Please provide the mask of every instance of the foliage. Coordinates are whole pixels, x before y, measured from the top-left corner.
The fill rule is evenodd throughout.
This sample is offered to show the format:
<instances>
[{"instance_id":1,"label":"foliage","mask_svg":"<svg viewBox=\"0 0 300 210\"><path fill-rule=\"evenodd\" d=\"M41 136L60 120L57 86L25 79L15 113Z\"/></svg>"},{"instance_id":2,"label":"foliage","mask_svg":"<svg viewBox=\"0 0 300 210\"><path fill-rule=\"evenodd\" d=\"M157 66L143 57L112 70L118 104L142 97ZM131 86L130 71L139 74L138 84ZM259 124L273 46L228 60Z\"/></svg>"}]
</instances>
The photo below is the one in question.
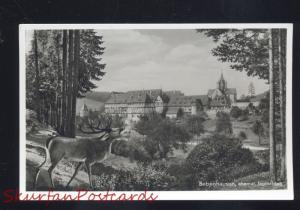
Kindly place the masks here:
<instances>
[{"instance_id":1,"label":"foliage","mask_svg":"<svg viewBox=\"0 0 300 210\"><path fill-rule=\"evenodd\" d=\"M118 170L113 174L107 174L101 173L101 175L95 177L96 179L96 190L121 190L130 191L135 190L133 191L156 190L166 190L170 189L173 184L175 180L175 177L169 175L166 171L166 169L158 168L153 165L141 165L141 164L132 170L126 171L122 170Z\"/></svg>"},{"instance_id":2,"label":"foliage","mask_svg":"<svg viewBox=\"0 0 300 210\"><path fill-rule=\"evenodd\" d=\"M243 121L248 120L249 111L246 107L246 109L242 110L241 114L238 119L239 121Z\"/></svg>"},{"instance_id":3,"label":"foliage","mask_svg":"<svg viewBox=\"0 0 300 210\"><path fill-rule=\"evenodd\" d=\"M113 142L112 147L112 153L117 155L130 158L130 160L134 160L139 162L148 163L152 161L151 155L150 155L148 150L145 147L145 142L139 139L131 139L127 141L123 140L121 140Z\"/></svg>"},{"instance_id":4,"label":"foliage","mask_svg":"<svg viewBox=\"0 0 300 210\"><path fill-rule=\"evenodd\" d=\"M196 186L199 181L208 182L212 182L216 181L221 182L229 182L233 180L238 177L248 175L249 171L254 172L253 170L249 170L247 166L248 164L258 165L258 164L250 150L242 148L242 144L240 140L236 138L218 134L214 134L214 135L203 140L203 142L195 147L191 152L187 158L186 163L187 169L192 175L193 182ZM245 169L237 170L242 167ZM248 170L248 173L244 172Z\"/></svg>"},{"instance_id":5,"label":"foliage","mask_svg":"<svg viewBox=\"0 0 300 210\"><path fill-rule=\"evenodd\" d=\"M205 29L203 30L198 30L198 32L204 33L208 37L212 37L214 41L220 43L212 50L212 54L217 57L221 61L230 63L230 67L238 71L246 71L248 76L257 76L260 78L268 80L269 75L268 56L268 46L267 29L212 29Z\"/></svg>"},{"instance_id":6,"label":"foliage","mask_svg":"<svg viewBox=\"0 0 300 210\"><path fill-rule=\"evenodd\" d=\"M71 137L75 136L75 132L76 97L81 97L87 92L96 87L92 81L99 80L104 76L103 70L105 65L101 63L101 56L104 50L102 46L102 37L97 35L94 30L35 30L30 50L26 56L26 105L37 112L39 120L51 125L57 129L61 135L65 135Z\"/></svg>"},{"instance_id":7,"label":"foliage","mask_svg":"<svg viewBox=\"0 0 300 210\"><path fill-rule=\"evenodd\" d=\"M177 112L177 116L176 114L177 118L178 119L185 117L184 116L184 112L182 108L179 108Z\"/></svg>"},{"instance_id":8,"label":"foliage","mask_svg":"<svg viewBox=\"0 0 300 210\"><path fill-rule=\"evenodd\" d=\"M239 137L242 141L243 140L247 139L247 136L245 132L244 131L240 131L239 133Z\"/></svg>"},{"instance_id":9,"label":"foliage","mask_svg":"<svg viewBox=\"0 0 300 210\"><path fill-rule=\"evenodd\" d=\"M228 114L225 112L217 112L216 117L217 117L216 120L216 127L215 131L219 133L230 134L232 134L233 130L232 129L232 125L231 123L229 114Z\"/></svg>"},{"instance_id":10,"label":"foliage","mask_svg":"<svg viewBox=\"0 0 300 210\"><path fill-rule=\"evenodd\" d=\"M231 117L236 118L240 117L242 113L242 111L239 107L235 106L234 105L231 109L230 114Z\"/></svg>"},{"instance_id":11,"label":"foliage","mask_svg":"<svg viewBox=\"0 0 300 210\"><path fill-rule=\"evenodd\" d=\"M266 96L267 97L263 97L260 101L258 107L260 110L268 110L269 108L269 99L270 95L269 97L269 91Z\"/></svg>"},{"instance_id":12,"label":"foliage","mask_svg":"<svg viewBox=\"0 0 300 210\"><path fill-rule=\"evenodd\" d=\"M199 134L204 133L204 129L203 122L206 120L202 117L197 115L191 115L193 116L189 116L186 120L185 125L186 130L193 135L201 135Z\"/></svg>"},{"instance_id":13,"label":"foliage","mask_svg":"<svg viewBox=\"0 0 300 210\"><path fill-rule=\"evenodd\" d=\"M115 128L123 128L125 125L124 118L123 118L119 115L115 115L113 116L112 117L112 127Z\"/></svg>"},{"instance_id":14,"label":"foliage","mask_svg":"<svg viewBox=\"0 0 300 210\"><path fill-rule=\"evenodd\" d=\"M163 119L160 114L155 113L151 113L149 114L148 114L140 116L140 120L136 123L135 128L137 131L138 132L143 135L148 135L152 133L153 129L158 126L158 124L162 122L163 120Z\"/></svg>"},{"instance_id":15,"label":"foliage","mask_svg":"<svg viewBox=\"0 0 300 210\"><path fill-rule=\"evenodd\" d=\"M147 141L149 146L149 144L154 145L150 147L150 148L146 146L146 150L151 151L153 155L153 148L157 152L160 158L166 158L168 153L172 153L174 148L177 149L181 148L181 149L185 150L186 148L186 143L190 140L191 136L190 135L183 127L179 126L178 127L175 123L168 120L164 120L154 129L150 135L146 137L146 143ZM155 156L152 157L155 158Z\"/></svg>"},{"instance_id":16,"label":"foliage","mask_svg":"<svg viewBox=\"0 0 300 210\"><path fill-rule=\"evenodd\" d=\"M261 121L267 124L269 124L269 111L268 110L264 110L262 113L261 117Z\"/></svg>"},{"instance_id":17,"label":"foliage","mask_svg":"<svg viewBox=\"0 0 300 210\"><path fill-rule=\"evenodd\" d=\"M176 123L168 119L163 119L160 115L156 114L152 114L148 115L142 116L134 128L141 134L146 136L144 143L144 147L152 158L154 159L167 157L167 154L172 152L174 148L177 149L179 148L184 149L186 148L186 144L190 139L191 137L184 127L176 125Z\"/></svg>"},{"instance_id":18,"label":"foliage","mask_svg":"<svg viewBox=\"0 0 300 210\"><path fill-rule=\"evenodd\" d=\"M261 135L262 137L264 133L264 129L263 124L261 121L257 120L256 120L252 126L252 130L257 136L258 134L259 140L259 144L261 144L260 139L261 141Z\"/></svg>"}]
</instances>

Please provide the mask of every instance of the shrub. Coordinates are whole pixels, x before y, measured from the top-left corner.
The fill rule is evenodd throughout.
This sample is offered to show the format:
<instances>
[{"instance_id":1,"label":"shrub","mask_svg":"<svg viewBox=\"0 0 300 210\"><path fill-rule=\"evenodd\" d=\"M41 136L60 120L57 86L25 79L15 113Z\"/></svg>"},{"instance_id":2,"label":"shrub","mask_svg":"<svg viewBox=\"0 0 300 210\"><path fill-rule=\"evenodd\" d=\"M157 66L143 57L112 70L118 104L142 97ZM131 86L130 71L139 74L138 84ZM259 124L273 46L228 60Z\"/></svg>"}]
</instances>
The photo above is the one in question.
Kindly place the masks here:
<instances>
[{"instance_id":1,"label":"shrub","mask_svg":"<svg viewBox=\"0 0 300 210\"><path fill-rule=\"evenodd\" d=\"M240 131L239 133L239 137L242 141L243 140L247 139L247 136L245 132L244 131Z\"/></svg>"},{"instance_id":2,"label":"shrub","mask_svg":"<svg viewBox=\"0 0 300 210\"><path fill-rule=\"evenodd\" d=\"M261 145L261 137L263 136L264 132L264 128L262 122L263 121L256 120L252 126L252 130L257 136L258 134L259 140L259 145Z\"/></svg>"},{"instance_id":3,"label":"shrub","mask_svg":"<svg viewBox=\"0 0 300 210\"><path fill-rule=\"evenodd\" d=\"M238 121L244 121L249 119L248 115L242 114L244 115L241 115L238 119Z\"/></svg>"},{"instance_id":4,"label":"shrub","mask_svg":"<svg viewBox=\"0 0 300 210\"><path fill-rule=\"evenodd\" d=\"M174 182L173 190L190 190L194 188L193 180L192 177L191 173L187 170L186 164L183 162L184 163L179 163L171 164L167 169L167 173L168 173L172 176L176 177L176 182Z\"/></svg>"},{"instance_id":5,"label":"shrub","mask_svg":"<svg viewBox=\"0 0 300 210\"><path fill-rule=\"evenodd\" d=\"M235 106L234 105L231 109L230 114L231 117L236 118L240 117L242 113L242 111L239 107Z\"/></svg>"},{"instance_id":6,"label":"shrub","mask_svg":"<svg viewBox=\"0 0 300 210\"><path fill-rule=\"evenodd\" d=\"M179 119L184 117L184 112L182 108L179 108L177 112L177 119Z\"/></svg>"},{"instance_id":7,"label":"shrub","mask_svg":"<svg viewBox=\"0 0 300 210\"><path fill-rule=\"evenodd\" d=\"M191 116L187 118L185 124L185 128L193 135L201 135L199 134L204 133L204 129L203 122L206 120L203 117L199 116Z\"/></svg>"},{"instance_id":8,"label":"shrub","mask_svg":"<svg viewBox=\"0 0 300 210\"><path fill-rule=\"evenodd\" d=\"M119 170L114 174L103 174L95 177L95 185L98 190L120 190L125 191L123 190L129 191L136 190L134 191L153 190L166 190L170 189L176 180L175 177L171 176L167 173L165 169L155 167L151 164L146 166L141 164L134 169L129 171Z\"/></svg>"},{"instance_id":9,"label":"shrub","mask_svg":"<svg viewBox=\"0 0 300 210\"><path fill-rule=\"evenodd\" d=\"M219 133L228 134L232 134L233 130L232 132L232 125L231 123L229 114L228 114L225 112L217 112L216 117L217 117L216 126L216 127L215 131Z\"/></svg>"},{"instance_id":10,"label":"shrub","mask_svg":"<svg viewBox=\"0 0 300 210\"><path fill-rule=\"evenodd\" d=\"M132 160L138 161L141 162L148 162L152 160L151 155L150 156L147 150L146 150L144 142L142 140L134 139L130 139L129 141L121 140L113 142L112 147L112 153L117 155L130 158Z\"/></svg>"},{"instance_id":11,"label":"shrub","mask_svg":"<svg viewBox=\"0 0 300 210\"><path fill-rule=\"evenodd\" d=\"M262 112L261 121L267 124L269 124L269 111L267 110L265 110Z\"/></svg>"},{"instance_id":12,"label":"shrub","mask_svg":"<svg viewBox=\"0 0 300 210\"><path fill-rule=\"evenodd\" d=\"M221 182L229 182L234 180L234 178L246 175L260 169L259 164L255 159L251 151L242 147L241 141L239 139L222 135L216 134L203 140L203 143L198 145L193 149L189 155L186 160L187 170L191 173L193 182L196 187L199 181L208 182L212 182L216 181ZM256 169L253 169L253 165L255 165Z\"/></svg>"},{"instance_id":13,"label":"shrub","mask_svg":"<svg viewBox=\"0 0 300 210\"><path fill-rule=\"evenodd\" d=\"M161 118L161 115L152 115L148 116L143 116L140 121L136 125L137 131L144 135L146 135L146 139L143 143L145 149L148 153L153 159L166 158L168 153L172 153L174 148L176 149L180 148L181 149L186 149L186 143L190 140L191 136L190 135L183 126L179 126L174 122L170 120Z\"/></svg>"}]
</instances>

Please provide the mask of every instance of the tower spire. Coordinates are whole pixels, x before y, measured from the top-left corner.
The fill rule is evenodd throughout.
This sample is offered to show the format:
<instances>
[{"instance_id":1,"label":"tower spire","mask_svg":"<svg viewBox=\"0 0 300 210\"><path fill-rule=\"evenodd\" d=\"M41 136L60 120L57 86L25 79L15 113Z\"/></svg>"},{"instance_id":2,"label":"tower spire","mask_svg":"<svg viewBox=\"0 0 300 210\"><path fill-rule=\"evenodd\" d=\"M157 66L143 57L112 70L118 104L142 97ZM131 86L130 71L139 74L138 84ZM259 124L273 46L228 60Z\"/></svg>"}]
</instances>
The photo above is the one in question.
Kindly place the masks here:
<instances>
[{"instance_id":1,"label":"tower spire","mask_svg":"<svg viewBox=\"0 0 300 210\"><path fill-rule=\"evenodd\" d=\"M219 80L217 84L217 88L220 90L224 90L227 89L227 83L224 78L223 74L223 70L221 70L221 75Z\"/></svg>"}]
</instances>

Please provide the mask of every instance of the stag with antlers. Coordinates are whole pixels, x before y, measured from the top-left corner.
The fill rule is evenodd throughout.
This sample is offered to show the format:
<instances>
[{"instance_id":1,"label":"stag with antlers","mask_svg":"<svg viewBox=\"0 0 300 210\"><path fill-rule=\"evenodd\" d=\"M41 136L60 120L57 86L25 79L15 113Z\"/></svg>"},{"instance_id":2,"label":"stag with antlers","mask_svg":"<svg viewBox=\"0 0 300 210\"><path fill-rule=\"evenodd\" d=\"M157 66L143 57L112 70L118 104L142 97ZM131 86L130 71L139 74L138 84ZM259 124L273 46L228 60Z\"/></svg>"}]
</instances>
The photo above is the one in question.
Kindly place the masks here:
<instances>
[{"instance_id":1,"label":"stag with antlers","mask_svg":"<svg viewBox=\"0 0 300 210\"><path fill-rule=\"evenodd\" d=\"M98 134L98 136L93 138L71 138L60 136L54 136L49 138L46 142L46 152L47 154L45 160L39 167L43 166L47 160L47 156L49 157L51 164L48 170L51 180L52 187L54 188L52 173L57 164L64 158L70 161L74 161L78 163L74 172L74 173L68 183L67 188L75 177L81 165L84 164L87 170L88 174L90 187L93 189L91 173L92 171L92 165L103 161L108 157L111 152L111 146L113 141L120 137L123 128L111 128L112 118L108 116L101 115L96 118L92 119L87 119L78 124L78 128L82 133L89 134ZM36 177L38 177L38 173Z\"/></svg>"}]
</instances>

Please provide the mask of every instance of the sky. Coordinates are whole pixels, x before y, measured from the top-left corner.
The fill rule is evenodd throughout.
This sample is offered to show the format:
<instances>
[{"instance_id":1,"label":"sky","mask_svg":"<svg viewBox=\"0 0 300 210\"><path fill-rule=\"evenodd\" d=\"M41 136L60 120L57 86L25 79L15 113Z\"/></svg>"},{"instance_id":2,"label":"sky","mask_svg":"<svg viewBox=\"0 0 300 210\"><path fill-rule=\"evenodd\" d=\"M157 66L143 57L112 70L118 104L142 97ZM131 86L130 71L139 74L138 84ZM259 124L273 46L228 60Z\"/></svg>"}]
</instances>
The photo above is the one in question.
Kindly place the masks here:
<instances>
[{"instance_id":1,"label":"sky","mask_svg":"<svg viewBox=\"0 0 300 210\"><path fill-rule=\"evenodd\" d=\"M96 91L124 91L141 89L156 89L161 88L164 90L179 90L188 95L198 95L207 94L208 89L216 88L216 84L222 72L229 88L236 88L238 97L243 94L247 95L250 82L253 82L257 94L265 91L269 88L265 81L254 77L248 77L245 72L239 72L230 68L228 63L223 63L211 54L211 49L217 45L211 39L191 29L167 29L163 30L159 29L143 29L141 30L97 30L98 35L103 36L105 50L102 56L102 63L107 64L104 70L106 73L101 81L95 81L97 87ZM29 41L30 32L25 42L29 45Z\"/></svg>"}]
</instances>

